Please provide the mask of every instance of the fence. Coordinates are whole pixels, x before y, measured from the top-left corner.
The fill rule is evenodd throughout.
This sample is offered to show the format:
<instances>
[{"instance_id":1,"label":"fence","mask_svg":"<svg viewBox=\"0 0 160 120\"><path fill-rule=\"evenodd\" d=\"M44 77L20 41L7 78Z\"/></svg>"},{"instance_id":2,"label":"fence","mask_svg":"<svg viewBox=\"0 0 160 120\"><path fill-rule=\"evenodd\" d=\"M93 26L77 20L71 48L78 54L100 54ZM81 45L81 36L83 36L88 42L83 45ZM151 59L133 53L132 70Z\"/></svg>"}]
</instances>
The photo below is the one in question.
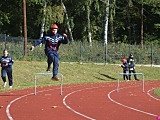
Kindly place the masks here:
<instances>
[{"instance_id":1,"label":"fence","mask_svg":"<svg viewBox=\"0 0 160 120\"><path fill-rule=\"evenodd\" d=\"M87 43L77 42L73 42L65 45L61 45L59 50L60 60L64 62L86 62L103 63L107 63L116 64L121 63L121 59L125 57L125 58L128 57L129 53L131 53L135 56L136 62L136 64L149 64L154 65L152 64L159 65L160 63L160 55L159 57L160 51L160 46L147 45L143 47L143 50L139 45L119 44L114 44L108 43L106 47L103 42L97 42L97 41L92 43L92 46ZM0 34L0 40L1 48L0 46L1 54L4 54L1 52L5 49L8 49L14 60L18 59L19 60L23 58L24 52L24 39L21 37L11 37L4 34ZM27 44L28 50L28 55L27 60L37 60L41 61L46 60L46 57L44 53L44 45L36 47L35 51L33 52L29 51L30 46L37 40L33 39L28 39L28 46Z\"/></svg>"}]
</instances>

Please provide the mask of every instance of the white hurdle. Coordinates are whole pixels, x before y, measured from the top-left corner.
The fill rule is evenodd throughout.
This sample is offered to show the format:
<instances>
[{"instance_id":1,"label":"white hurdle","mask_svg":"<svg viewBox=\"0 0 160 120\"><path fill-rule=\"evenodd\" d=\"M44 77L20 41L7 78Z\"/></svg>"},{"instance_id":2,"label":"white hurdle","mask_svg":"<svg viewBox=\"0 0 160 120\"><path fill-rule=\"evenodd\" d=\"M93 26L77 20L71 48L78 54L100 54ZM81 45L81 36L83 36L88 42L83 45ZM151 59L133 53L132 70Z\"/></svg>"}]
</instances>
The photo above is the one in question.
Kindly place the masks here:
<instances>
[{"instance_id":1,"label":"white hurdle","mask_svg":"<svg viewBox=\"0 0 160 120\"><path fill-rule=\"evenodd\" d=\"M34 77L34 95L37 95L37 83L36 76L52 76L54 74L50 73L36 73ZM63 75L60 73L56 74L59 76L60 76L60 83L61 81L60 86L60 95L62 95L63 79Z\"/></svg>"},{"instance_id":2,"label":"white hurdle","mask_svg":"<svg viewBox=\"0 0 160 120\"><path fill-rule=\"evenodd\" d=\"M118 79L117 92L121 91L120 90L120 75L141 75L142 77L142 92L145 92L144 87L144 74L142 73L119 73L118 75Z\"/></svg>"}]
</instances>

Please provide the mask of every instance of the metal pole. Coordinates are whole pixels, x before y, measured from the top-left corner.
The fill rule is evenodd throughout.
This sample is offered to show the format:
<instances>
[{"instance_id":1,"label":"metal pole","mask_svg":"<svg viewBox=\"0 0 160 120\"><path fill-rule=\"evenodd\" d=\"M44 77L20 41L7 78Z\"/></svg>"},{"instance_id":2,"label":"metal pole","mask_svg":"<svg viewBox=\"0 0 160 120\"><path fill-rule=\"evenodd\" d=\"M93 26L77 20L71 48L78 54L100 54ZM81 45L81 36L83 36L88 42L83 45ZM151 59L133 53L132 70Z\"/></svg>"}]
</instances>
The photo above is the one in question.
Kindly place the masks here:
<instances>
[{"instance_id":1,"label":"metal pole","mask_svg":"<svg viewBox=\"0 0 160 120\"><path fill-rule=\"evenodd\" d=\"M64 94L62 93L63 89L62 91L63 83L63 76L64 75L60 74L61 78L61 88L60 95Z\"/></svg>"},{"instance_id":2,"label":"metal pole","mask_svg":"<svg viewBox=\"0 0 160 120\"><path fill-rule=\"evenodd\" d=\"M120 73L118 76L118 83L117 88L117 92L119 92L119 79Z\"/></svg>"},{"instance_id":3,"label":"metal pole","mask_svg":"<svg viewBox=\"0 0 160 120\"><path fill-rule=\"evenodd\" d=\"M143 81L143 86L142 91L145 92L144 87L144 75L142 74L143 79L142 83Z\"/></svg>"},{"instance_id":4,"label":"metal pole","mask_svg":"<svg viewBox=\"0 0 160 120\"><path fill-rule=\"evenodd\" d=\"M34 83L35 85L34 84L35 88L34 95L36 95L36 74L34 78Z\"/></svg>"}]
</instances>

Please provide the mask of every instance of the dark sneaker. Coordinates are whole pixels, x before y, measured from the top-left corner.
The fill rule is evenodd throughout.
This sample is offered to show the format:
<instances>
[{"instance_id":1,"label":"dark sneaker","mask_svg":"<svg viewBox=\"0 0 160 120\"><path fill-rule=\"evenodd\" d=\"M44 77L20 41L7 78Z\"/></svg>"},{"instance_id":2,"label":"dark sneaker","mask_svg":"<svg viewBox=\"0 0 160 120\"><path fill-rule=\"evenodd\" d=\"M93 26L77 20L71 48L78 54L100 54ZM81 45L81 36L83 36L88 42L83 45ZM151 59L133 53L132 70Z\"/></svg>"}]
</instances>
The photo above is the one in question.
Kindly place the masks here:
<instances>
[{"instance_id":1,"label":"dark sneaker","mask_svg":"<svg viewBox=\"0 0 160 120\"><path fill-rule=\"evenodd\" d=\"M54 81L59 81L59 78L56 76L55 76L50 79Z\"/></svg>"},{"instance_id":2,"label":"dark sneaker","mask_svg":"<svg viewBox=\"0 0 160 120\"><path fill-rule=\"evenodd\" d=\"M141 81L139 79L135 79L137 81Z\"/></svg>"}]
</instances>

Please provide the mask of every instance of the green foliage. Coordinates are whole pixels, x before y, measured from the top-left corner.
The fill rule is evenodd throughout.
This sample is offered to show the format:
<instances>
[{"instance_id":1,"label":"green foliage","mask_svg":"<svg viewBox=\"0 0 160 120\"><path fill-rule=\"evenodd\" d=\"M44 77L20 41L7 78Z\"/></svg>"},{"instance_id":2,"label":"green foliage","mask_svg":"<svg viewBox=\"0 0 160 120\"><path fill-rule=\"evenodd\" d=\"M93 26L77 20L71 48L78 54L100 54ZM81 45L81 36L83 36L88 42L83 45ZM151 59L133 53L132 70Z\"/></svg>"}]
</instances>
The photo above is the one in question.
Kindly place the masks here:
<instances>
[{"instance_id":1,"label":"green foliage","mask_svg":"<svg viewBox=\"0 0 160 120\"><path fill-rule=\"evenodd\" d=\"M158 88L153 91L154 95L158 96L159 98L160 96L160 88Z\"/></svg>"},{"instance_id":2,"label":"green foliage","mask_svg":"<svg viewBox=\"0 0 160 120\"><path fill-rule=\"evenodd\" d=\"M8 16L9 18L8 14L6 14L2 11L0 11L0 26L2 26L3 26L5 22L8 23L9 23L9 19ZM0 28L1 28L2 27L0 27Z\"/></svg>"},{"instance_id":3,"label":"green foliage","mask_svg":"<svg viewBox=\"0 0 160 120\"><path fill-rule=\"evenodd\" d=\"M61 29L60 32L67 32L67 28L66 28L68 20L70 24L74 40L80 40L87 41L86 39L88 35L88 21L90 21L90 26L92 35L92 39L98 41L104 39L104 31L106 12L106 0L73 0L67 1L69 0L62 0L66 8L69 19L65 19L65 14L60 0L29 0L26 1L27 13L27 20L28 38L38 38L41 30L40 30L43 22L43 18L45 17L45 33L49 30L50 25L54 22L58 23ZM144 16L143 14L144 20L143 19L144 27L144 43L148 43L152 41L159 40L160 38L160 34L159 36L160 31L159 26L160 5L159 0L129 0L118 1L112 0L109 7L110 9L109 21L108 42L114 43L125 42L123 43L140 44L141 42L141 15L140 11L143 4ZM12 1L8 0L4 0L6 1L1 1L0 6L0 17L1 15L0 24L0 33L1 33L13 36L23 36L23 13L23 1L17 0ZM87 12L86 7L90 11L90 15L91 16L87 17ZM154 37L154 39L147 39L148 35ZM45 1L47 6L45 7ZM47 13L44 15L44 11ZM86 19L89 18L90 20Z\"/></svg>"},{"instance_id":4,"label":"green foliage","mask_svg":"<svg viewBox=\"0 0 160 120\"><path fill-rule=\"evenodd\" d=\"M44 26L46 26L45 31L49 30L50 29L50 25L54 23L63 23L64 15L63 7L61 6L48 6L46 9L46 14L45 19L46 17L46 23L45 21L46 25Z\"/></svg>"}]
</instances>

